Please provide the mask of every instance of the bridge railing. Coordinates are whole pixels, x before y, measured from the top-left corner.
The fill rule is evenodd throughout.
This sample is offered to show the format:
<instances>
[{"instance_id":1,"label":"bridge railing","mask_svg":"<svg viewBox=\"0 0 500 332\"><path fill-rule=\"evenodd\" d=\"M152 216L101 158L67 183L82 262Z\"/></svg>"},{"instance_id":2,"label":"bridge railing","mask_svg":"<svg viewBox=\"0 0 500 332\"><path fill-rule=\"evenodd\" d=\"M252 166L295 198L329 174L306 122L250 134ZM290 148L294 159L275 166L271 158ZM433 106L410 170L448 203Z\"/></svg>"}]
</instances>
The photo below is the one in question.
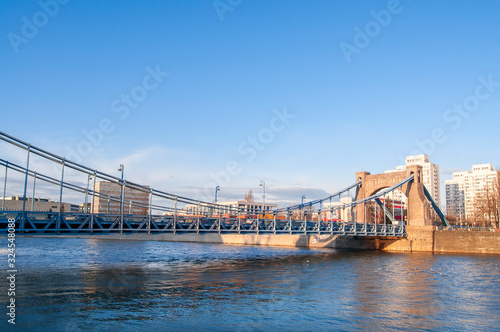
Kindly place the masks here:
<instances>
[{"instance_id":1,"label":"bridge railing","mask_svg":"<svg viewBox=\"0 0 500 332\"><path fill-rule=\"evenodd\" d=\"M96 170L36 147L4 133L0 131L0 140L26 153L26 165L9 161L0 156L0 166L5 167L2 207L0 211L0 231L6 231L8 219L14 218L18 232L30 233L131 232L205 232L236 233L247 232L283 234L342 234L366 236L377 235L404 235L404 212L400 214L400 224L390 224L385 221L379 225L377 217L373 221L365 216L364 220L356 220L356 206L370 207L378 199L392 190L396 190L413 178L409 178L398 185L363 200L344 203L340 202L341 198L361 185L359 181L328 197L274 210L261 211L237 206L230 206L190 198L170 193L133 182ZM50 187L52 191L58 193L58 202L62 202L65 196L85 195L85 203L81 212L67 211L62 203L57 203L57 211L39 212L29 210L28 183L33 183L32 201L35 196L36 183L42 183ZM21 193L22 207L14 211L7 211L5 207L6 190L9 177L12 172L23 176L24 180L17 192ZM59 167L60 177L50 176L39 170L29 160L33 155ZM113 195L108 191L101 191L96 184L98 180L114 185L118 190ZM147 198L140 200L127 196L127 192L135 192ZM68 176L69 170L87 180L85 185L85 181L75 180L76 176ZM191 210L187 210L183 205L191 205ZM338 198L338 206L331 205Z\"/></svg>"}]
</instances>

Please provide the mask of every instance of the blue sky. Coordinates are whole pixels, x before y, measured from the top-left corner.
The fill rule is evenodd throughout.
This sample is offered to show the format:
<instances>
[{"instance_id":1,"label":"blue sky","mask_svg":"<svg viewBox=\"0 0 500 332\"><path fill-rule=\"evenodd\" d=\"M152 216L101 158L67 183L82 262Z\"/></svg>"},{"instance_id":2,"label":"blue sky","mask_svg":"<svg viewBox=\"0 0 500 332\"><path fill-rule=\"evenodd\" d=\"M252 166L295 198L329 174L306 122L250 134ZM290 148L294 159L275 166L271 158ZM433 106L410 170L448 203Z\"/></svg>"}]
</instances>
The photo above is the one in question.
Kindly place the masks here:
<instances>
[{"instance_id":1,"label":"blue sky","mask_svg":"<svg viewBox=\"0 0 500 332\"><path fill-rule=\"evenodd\" d=\"M206 198L217 179L221 186L220 199L242 198L245 191L252 187L258 198L260 180L265 179L269 201L298 202L302 194L312 199L342 188L353 182L355 171L382 172L402 163L405 156L417 152L427 152L432 162L440 164L442 181L450 176L452 170L469 169L473 163L492 163L495 168L500 167L499 141L500 81L500 3L493 1L396 1L227 1L62 1L7 1L0 2L0 90L1 131L94 168L116 174L119 163L124 163L127 179L198 198ZM467 109L460 114L453 105L465 105Z\"/></svg>"}]
</instances>

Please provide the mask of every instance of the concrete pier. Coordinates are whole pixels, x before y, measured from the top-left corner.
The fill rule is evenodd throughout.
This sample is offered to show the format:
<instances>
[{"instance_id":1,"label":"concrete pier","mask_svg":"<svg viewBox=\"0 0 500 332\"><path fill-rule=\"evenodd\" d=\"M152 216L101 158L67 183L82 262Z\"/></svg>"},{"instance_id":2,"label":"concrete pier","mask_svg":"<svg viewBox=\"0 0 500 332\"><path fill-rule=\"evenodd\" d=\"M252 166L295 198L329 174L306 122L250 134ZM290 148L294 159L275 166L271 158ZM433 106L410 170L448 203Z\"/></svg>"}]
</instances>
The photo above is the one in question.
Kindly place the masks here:
<instances>
[{"instance_id":1,"label":"concrete pier","mask_svg":"<svg viewBox=\"0 0 500 332\"><path fill-rule=\"evenodd\" d=\"M482 231L444 230L438 230L433 226L408 226L407 231L408 235L407 238L395 240L383 239L379 239L379 244L377 249L388 251L419 252L450 253L496 254L500 254L500 232Z\"/></svg>"},{"instance_id":2,"label":"concrete pier","mask_svg":"<svg viewBox=\"0 0 500 332\"><path fill-rule=\"evenodd\" d=\"M271 234L226 234L210 233L200 234L190 233L136 234L106 234L86 235L82 234L68 235L32 235L35 237L84 238L120 240L138 240L182 242L246 245L278 246L289 247L346 249L361 250L380 250L394 252L419 252L452 253L500 254L500 232L478 231L462 231L438 230L432 226L407 226L408 237L404 238L398 237L359 237L335 235L299 235L281 234L277 235Z\"/></svg>"}]
</instances>

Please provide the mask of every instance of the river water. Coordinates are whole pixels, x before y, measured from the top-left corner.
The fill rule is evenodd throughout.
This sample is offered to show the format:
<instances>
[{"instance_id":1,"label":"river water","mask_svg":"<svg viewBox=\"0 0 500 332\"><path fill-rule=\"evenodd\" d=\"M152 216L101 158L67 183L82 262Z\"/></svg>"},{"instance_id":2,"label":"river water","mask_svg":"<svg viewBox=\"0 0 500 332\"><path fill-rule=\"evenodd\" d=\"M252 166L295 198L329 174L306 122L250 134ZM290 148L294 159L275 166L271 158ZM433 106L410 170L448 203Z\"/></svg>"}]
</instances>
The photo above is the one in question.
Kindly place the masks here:
<instances>
[{"instance_id":1,"label":"river water","mask_svg":"<svg viewBox=\"0 0 500 332\"><path fill-rule=\"evenodd\" d=\"M16 237L16 325L9 324L6 306L10 298L7 294L7 239L2 237L0 272L2 278L0 300L5 312L0 322L0 330L67 331L100 330L104 331L175 330L268 331L350 331L359 330L382 331L500 331L500 256L464 255L436 255L424 253L399 254L370 251L345 251L159 242L80 239L28 238Z\"/></svg>"}]
</instances>

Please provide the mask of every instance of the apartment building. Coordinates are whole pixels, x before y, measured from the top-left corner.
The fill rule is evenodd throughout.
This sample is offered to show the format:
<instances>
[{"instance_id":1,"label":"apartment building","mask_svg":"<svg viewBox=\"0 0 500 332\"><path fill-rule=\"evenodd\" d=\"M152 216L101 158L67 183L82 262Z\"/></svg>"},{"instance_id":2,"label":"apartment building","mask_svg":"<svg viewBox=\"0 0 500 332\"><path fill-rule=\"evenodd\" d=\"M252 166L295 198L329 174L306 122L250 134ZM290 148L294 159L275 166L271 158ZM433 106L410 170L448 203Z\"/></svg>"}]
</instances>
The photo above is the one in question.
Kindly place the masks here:
<instances>
[{"instance_id":1,"label":"apartment building","mask_svg":"<svg viewBox=\"0 0 500 332\"><path fill-rule=\"evenodd\" d=\"M469 218L473 217L475 210L475 201L480 197L488 193L493 193L500 174L499 172L494 170L492 164L477 164L472 166L472 171L453 172L453 179L445 180L447 210L448 214L453 215L460 219Z\"/></svg>"},{"instance_id":2,"label":"apartment building","mask_svg":"<svg viewBox=\"0 0 500 332\"><path fill-rule=\"evenodd\" d=\"M405 161L405 165L397 166L396 169L390 170L385 171L385 173L405 171L407 166L414 165L418 165L422 166L423 183L426 188L437 205L440 206L441 199L440 194L440 176L439 165L433 163L429 161L428 155L424 154L417 155L407 156ZM407 197L403 197L402 193L399 192L395 195L394 200L401 201L405 201Z\"/></svg>"},{"instance_id":3,"label":"apartment building","mask_svg":"<svg viewBox=\"0 0 500 332\"><path fill-rule=\"evenodd\" d=\"M95 190L97 194L94 198L94 203L92 208L94 213L99 213L120 214L120 202L122 186L120 184L104 181L100 181L95 183ZM145 215L149 213L149 187L145 186L146 191L142 191L126 187L124 191L123 206L123 210L124 214Z\"/></svg>"}]
</instances>

